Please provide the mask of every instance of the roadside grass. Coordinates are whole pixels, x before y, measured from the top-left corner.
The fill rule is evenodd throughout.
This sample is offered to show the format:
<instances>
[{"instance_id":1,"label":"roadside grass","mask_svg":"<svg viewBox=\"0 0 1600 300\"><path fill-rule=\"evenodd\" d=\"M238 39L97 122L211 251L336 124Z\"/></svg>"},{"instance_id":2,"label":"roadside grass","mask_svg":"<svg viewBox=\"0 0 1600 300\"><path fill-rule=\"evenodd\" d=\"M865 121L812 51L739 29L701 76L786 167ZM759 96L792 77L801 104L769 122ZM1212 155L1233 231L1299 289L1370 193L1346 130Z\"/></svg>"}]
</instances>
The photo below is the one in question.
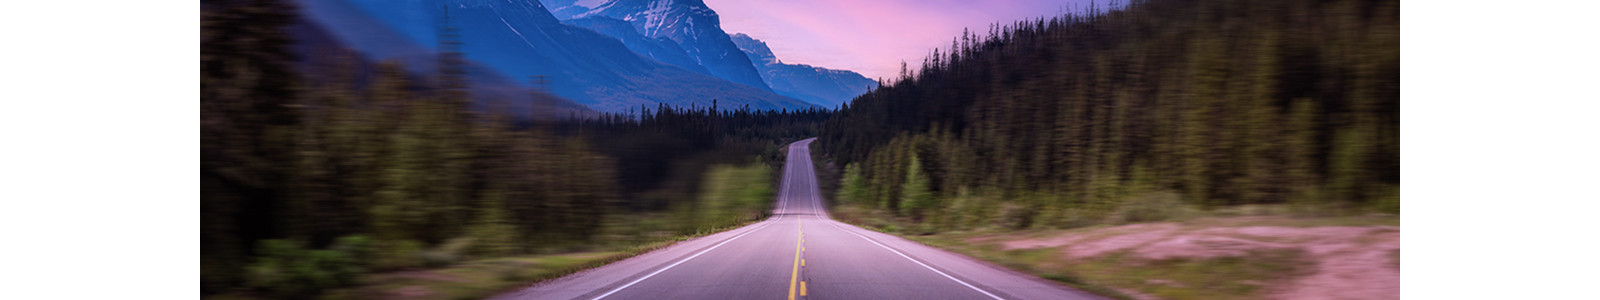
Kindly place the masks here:
<instances>
[{"instance_id":1,"label":"roadside grass","mask_svg":"<svg viewBox=\"0 0 1600 300\"><path fill-rule=\"evenodd\" d=\"M461 299L482 299L536 285L541 282L558 278L667 247L686 240L709 235L745 226L761 220L751 220L710 228L703 228L694 233L664 237L658 241L645 243L615 251L594 251L505 257L471 260L440 268L409 270L364 274L356 286L325 291L315 299L406 299L410 300ZM271 296L245 291L238 291L203 297L214 300L239 300L272 299Z\"/></svg>"},{"instance_id":2,"label":"roadside grass","mask_svg":"<svg viewBox=\"0 0 1600 300\"><path fill-rule=\"evenodd\" d=\"M555 278L629 257L631 251L608 251L499 258L471 261L440 269L407 271L373 274L365 279L362 286L330 291L323 295L323 299L479 299L525 286L532 282Z\"/></svg>"},{"instance_id":3,"label":"roadside grass","mask_svg":"<svg viewBox=\"0 0 1600 300\"><path fill-rule=\"evenodd\" d=\"M999 244L972 242L971 239L984 239L999 235L1015 236L1048 234L1055 231L1034 230L1022 231L1009 231L988 229L947 232L929 235L911 235L900 232L894 221L887 217L867 209L851 205L840 205L833 207L832 212L836 220L859 227L897 236L929 246L964 255L999 265L1003 267L1060 283L1080 290L1115 299L1137 299L1118 289L1081 278L1076 274L1063 271L1065 266L1055 259L1053 248L1002 250Z\"/></svg>"},{"instance_id":4,"label":"roadside grass","mask_svg":"<svg viewBox=\"0 0 1600 300\"><path fill-rule=\"evenodd\" d=\"M1335 216L1325 217L1302 217L1271 215L1264 215L1233 217L1220 216L1216 217L1205 217L1186 220L1177 223L1183 226L1192 228L1231 227L1266 226L1287 227L1295 227L1299 228L1310 227L1341 226L1400 226L1400 217L1395 215L1374 214L1374 215Z\"/></svg>"},{"instance_id":5,"label":"roadside grass","mask_svg":"<svg viewBox=\"0 0 1600 300\"><path fill-rule=\"evenodd\" d=\"M1091 258L1073 261L1065 259L1059 248L1040 248L1003 250L999 244L973 243L967 241L983 233L965 233L906 237L931 246L966 255L1093 293L1117 299L1137 299L1129 294L1143 294L1165 299L1261 299L1265 288L1278 280L1288 280L1306 273L1310 264L1300 250L1277 250L1253 251L1246 256L1199 259L1181 258L1149 261L1132 257L1126 250Z\"/></svg>"},{"instance_id":6,"label":"roadside grass","mask_svg":"<svg viewBox=\"0 0 1600 300\"><path fill-rule=\"evenodd\" d=\"M1005 241L1076 235L1075 243L1085 243L1122 235L1158 230L1185 232L1210 228L1263 226L1267 227L1386 226L1400 227L1400 217L1392 213L1373 213L1369 210L1282 204L1229 206L1206 210L1156 201L1147 204L1163 215L1159 218L1129 218L1126 210L1100 217L1050 225L1014 226L1006 221L1002 210L975 210L976 221L936 229L863 203L835 203L829 208L836 220L871 230L890 234L1036 276L1089 292L1116 299L1260 299L1268 297L1273 288L1316 271L1314 257L1298 249L1251 250L1240 256L1150 260L1131 255L1129 249L1080 259L1069 258L1060 246L1006 250L1003 245ZM837 166L819 163L819 174L837 174ZM1273 242L1278 238L1236 235L1240 239ZM1399 267L1399 252L1391 253L1395 268ZM1158 225L1136 227L1126 225Z\"/></svg>"},{"instance_id":7,"label":"roadside grass","mask_svg":"<svg viewBox=\"0 0 1600 300\"><path fill-rule=\"evenodd\" d=\"M922 243L926 245L957 253L999 265L1006 268L1060 283L1080 290L1115 299L1137 299L1120 290L1093 280L1093 278L1085 278L1076 273L1067 271L1068 267L1055 257L1056 249L1048 248L1008 250L1001 250L1000 245L971 243L964 241L972 235L956 234L940 234L924 236L901 236L910 240Z\"/></svg>"},{"instance_id":8,"label":"roadside grass","mask_svg":"<svg viewBox=\"0 0 1600 300\"><path fill-rule=\"evenodd\" d=\"M1296 250L1265 250L1253 251L1249 255L1203 259L1170 259L1151 261L1142 261L1131 258L1126 251L1062 267L1060 272L1071 272L1092 281L1115 287L1130 289L1167 299L1263 299L1264 287L1277 281L1291 279L1304 274L1308 271L1304 266L1310 265L1303 252Z\"/></svg>"},{"instance_id":9,"label":"roadside grass","mask_svg":"<svg viewBox=\"0 0 1600 300\"><path fill-rule=\"evenodd\" d=\"M717 165L707 171L701 195L694 203L675 206L669 213L639 214L605 221L600 237L581 243L542 246L525 255L504 257L479 257L457 262L455 258L470 255L461 250L470 247L472 239L460 239L440 247L452 258L435 264L417 264L426 268L415 267L393 271L367 273L357 270L341 274L339 288L320 287L292 295L269 288L239 288L229 292L202 296L207 299L270 299L275 298L310 299L480 299L534 285L541 282L601 266L672 245L678 242L731 230L770 218L770 200L774 199L769 170L762 164L734 166ZM364 268L369 262L359 262Z\"/></svg>"},{"instance_id":10,"label":"roadside grass","mask_svg":"<svg viewBox=\"0 0 1600 300\"><path fill-rule=\"evenodd\" d=\"M1400 226L1400 217L1395 213L1377 213L1337 208L1309 208L1286 204L1259 204L1219 208L1199 213L1194 219L1183 222L1196 225L1237 227L1238 226L1273 226L1296 227L1346 226ZM1218 217L1238 217L1236 218L1216 218ZM1263 224L1252 224L1258 222Z\"/></svg>"},{"instance_id":11,"label":"roadside grass","mask_svg":"<svg viewBox=\"0 0 1600 300\"><path fill-rule=\"evenodd\" d=\"M324 295L322 299L482 299L536 285L541 282L602 266L673 245L679 242L742 227L761 220L750 220L711 228L703 228L692 234L679 235L660 241L643 244L620 251L583 252L549 255L524 256L488 259L468 262L441 269L430 270L447 276L442 277L404 276L406 272L374 274L365 281L372 284L334 291ZM384 282L385 276L399 280Z\"/></svg>"},{"instance_id":12,"label":"roadside grass","mask_svg":"<svg viewBox=\"0 0 1600 300\"><path fill-rule=\"evenodd\" d=\"M1293 249L1255 250L1241 256L1194 259L1182 258L1159 260L1145 260L1134 257L1126 250L1083 259L1070 259L1057 247L1017 249L1003 249L1004 241L1077 234L1079 243L1143 231L1134 229L1124 230L1106 230L1119 225L1099 224L1079 228L1010 230L994 228L944 232L930 235L912 235L876 227L863 227L896 235L931 246L972 257L1104 296L1120 299L1154 298L1171 299L1263 299L1271 292L1267 287L1310 274L1315 264L1305 252ZM1269 214L1240 216L1224 213L1217 215L1204 215L1164 224L1175 224L1184 231L1208 228L1264 226L1285 227L1359 226L1399 226L1399 216L1377 215L1319 217L1297 217ZM857 212L855 222L884 224L893 222L880 219L869 212ZM1398 269L1399 254L1396 250L1391 255ZM1152 226L1145 230L1159 230Z\"/></svg>"},{"instance_id":13,"label":"roadside grass","mask_svg":"<svg viewBox=\"0 0 1600 300\"><path fill-rule=\"evenodd\" d=\"M409 270L366 274L356 286L325 291L317 299L480 299L526 287L545 280L556 278L613 262L671 244L669 240L653 247L642 247L625 251L605 251L507 257L468 261L442 268ZM248 292L236 292L205 297L209 299L227 300L270 299L274 297Z\"/></svg>"}]
</instances>

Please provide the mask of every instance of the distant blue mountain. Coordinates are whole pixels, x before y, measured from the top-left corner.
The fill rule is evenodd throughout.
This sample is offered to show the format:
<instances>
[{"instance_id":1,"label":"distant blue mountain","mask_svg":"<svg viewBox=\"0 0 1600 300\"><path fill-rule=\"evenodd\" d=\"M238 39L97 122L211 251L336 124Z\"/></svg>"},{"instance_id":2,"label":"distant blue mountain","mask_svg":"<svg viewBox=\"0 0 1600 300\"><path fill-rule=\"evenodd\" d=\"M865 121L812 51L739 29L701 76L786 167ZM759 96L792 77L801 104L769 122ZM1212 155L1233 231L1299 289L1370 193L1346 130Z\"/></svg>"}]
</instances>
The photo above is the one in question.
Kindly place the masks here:
<instances>
[{"instance_id":1,"label":"distant blue mountain","mask_svg":"<svg viewBox=\"0 0 1600 300\"><path fill-rule=\"evenodd\" d=\"M752 60L765 81L779 94L791 97L826 107L835 108L876 87L877 82L852 71L827 69L803 64L785 64L775 56L765 43L741 33L731 35L732 40Z\"/></svg>"},{"instance_id":2,"label":"distant blue mountain","mask_svg":"<svg viewBox=\"0 0 1600 300\"><path fill-rule=\"evenodd\" d=\"M809 103L772 93L765 85L757 86L732 82L703 74L714 69L698 71L671 64L685 62L668 58L654 59L640 56L618 39L593 30L562 24L536 0L299 0L308 22L324 27L330 35L372 59L404 61L415 70L429 70L441 28L450 27L457 29L462 51L475 68L470 68L473 78L498 78L502 82L528 86L532 76L544 75L553 93L598 110L616 112L662 103L681 106L708 105L716 98L723 105L770 109L815 107Z\"/></svg>"},{"instance_id":3,"label":"distant blue mountain","mask_svg":"<svg viewBox=\"0 0 1600 300\"><path fill-rule=\"evenodd\" d=\"M371 58L375 55L391 58L385 61L405 62L413 79L425 79L434 70L436 61L430 50L417 46L398 33L380 29L388 28L380 21L359 13L359 9L346 3L334 2L318 2L320 10L305 10L306 17L293 24L290 29L296 40L293 49L298 57L297 64L304 79L316 82L330 83L351 79L339 76L375 77L377 61ZM480 109L495 109L520 119L536 118L543 119L563 118L573 115L591 115L594 110L561 97L535 96L529 88L482 64L469 62L466 67L472 93L478 99L476 107ZM318 19L332 21L332 25L348 28L363 28L367 30L349 40L335 36L326 24L318 23ZM375 53L371 54L359 52L352 42L368 46ZM395 45L395 47L370 47L373 45Z\"/></svg>"},{"instance_id":4,"label":"distant blue mountain","mask_svg":"<svg viewBox=\"0 0 1600 300\"><path fill-rule=\"evenodd\" d=\"M321 84L336 84L377 76L377 62L358 52L335 37L325 28L320 25L307 22L297 22L290 27L296 39L293 49L297 57L296 64L302 79ZM594 111L584 106L560 97L532 94L530 89L517 83L507 80L496 72L480 65L467 65L471 92L478 100L473 107L477 109L493 109L518 119L557 119L575 115L592 116ZM431 73L421 69L433 67L432 61L418 64L424 67L407 70L412 80L424 79Z\"/></svg>"},{"instance_id":5,"label":"distant blue mountain","mask_svg":"<svg viewBox=\"0 0 1600 300\"><path fill-rule=\"evenodd\" d=\"M763 42L741 34L729 35L721 29L718 15L699 0L542 0L555 16L568 24L592 29L619 39L637 54L691 70L702 67L720 78L743 83L759 80L777 94L826 107L837 107L876 86L877 82L850 71L828 69L804 65L785 64L776 58ZM676 55L680 48L693 61L685 61ZM677 45L665 45L663 39Z\"/></svg>"}]
</instances>

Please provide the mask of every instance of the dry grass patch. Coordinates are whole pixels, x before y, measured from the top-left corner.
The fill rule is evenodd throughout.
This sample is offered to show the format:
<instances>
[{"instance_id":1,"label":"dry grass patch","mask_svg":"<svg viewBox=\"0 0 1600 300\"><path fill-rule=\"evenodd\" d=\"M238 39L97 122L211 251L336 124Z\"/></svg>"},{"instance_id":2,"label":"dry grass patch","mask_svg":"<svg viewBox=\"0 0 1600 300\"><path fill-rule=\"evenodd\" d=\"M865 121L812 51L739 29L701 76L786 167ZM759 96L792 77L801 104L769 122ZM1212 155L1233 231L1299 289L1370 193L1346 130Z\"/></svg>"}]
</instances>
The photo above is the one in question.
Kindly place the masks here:
<instances>
[{"instance_id":1,"label":"dry grass patch","mask_svg":"<svg viewBox=\"0 0 1600 300\"><path fill-rule=\"evenodd\" d=\"M365 284L354 288L331 291L322 298L330 299L473 299L487 297L500 292L525 286L532 282L558 277L579 270L628 256L626 252L588 252L565 254L502 258L473 261L439 269L406 271L372 274L365 280Z\"/></svg>"},{"instance_id":2,"label":"dry grass patch","mask_svg":"<svg viewBox=\"0 0 1600 300\"><path fill-rule=\"evenodd\" d=\"M1174 222L1022 232L973 231L914 237L919 241L1112 297L1133 299L1398 299L1399 232L1397 216L1378 216L1319 218L1298 218L1278 216L1204 217Z\"/></svg>"}]
</instances>

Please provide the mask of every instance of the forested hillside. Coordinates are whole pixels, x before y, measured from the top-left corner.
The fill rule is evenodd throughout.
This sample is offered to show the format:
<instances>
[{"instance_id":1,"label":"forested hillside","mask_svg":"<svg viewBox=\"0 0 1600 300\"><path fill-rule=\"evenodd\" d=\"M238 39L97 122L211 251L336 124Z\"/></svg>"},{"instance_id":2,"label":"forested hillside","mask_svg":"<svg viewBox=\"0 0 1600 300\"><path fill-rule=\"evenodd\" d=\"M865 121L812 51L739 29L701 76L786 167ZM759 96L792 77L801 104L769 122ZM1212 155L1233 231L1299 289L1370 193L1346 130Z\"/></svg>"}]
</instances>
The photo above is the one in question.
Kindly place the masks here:
<instances>
[{"instance_id":1,"label":"forested hillside","mask_svg":"<svg viewBox=\"0 0 1600 300\"><path fill-rule=\"evenodd\" d=\"M472 259L614 247L707 230L763 217L770 206L772 179L783 159L778 152L786 142L816 135L818 124L830 116L829 110L763 111L709 107L676 108L660 106L625 115L576 116L559 121L514 120L503 106L474 109L458 41L442 35L435 72L419 75L394 62L365 67L348 50L322 49L313 60L293 55L289 27L297 17L296 9L285 1L217 1L202 1L200 106L201 294L246 290L267 296L304 299L327 289L355 284L365 272L445 266ZM547 92L534 90L527 97L551 98Z\"/></svg>"},{"instance_id":2,"label":"forested hillside","mask_svg":"<svg viewBox=\"0 0 1600 300\"><path fill-rule=\"evenodd\" d=\"M983 226L1028 227L1070 227L1109 221L1137 221L1163 218L1167 211L1185 205L1205 209L1252 204L1289 204L1307 213L1398 212L1400 179L1399 0L1151 0L1131 2L1114 11L1091 10L1048 19L1021 21L954 38L950 48L936 49L919 70L907 70L896 80L859 97L826 122L817 144L844 171L838 201L892 215L932 231Z\"/></svg>"}]
</instances>

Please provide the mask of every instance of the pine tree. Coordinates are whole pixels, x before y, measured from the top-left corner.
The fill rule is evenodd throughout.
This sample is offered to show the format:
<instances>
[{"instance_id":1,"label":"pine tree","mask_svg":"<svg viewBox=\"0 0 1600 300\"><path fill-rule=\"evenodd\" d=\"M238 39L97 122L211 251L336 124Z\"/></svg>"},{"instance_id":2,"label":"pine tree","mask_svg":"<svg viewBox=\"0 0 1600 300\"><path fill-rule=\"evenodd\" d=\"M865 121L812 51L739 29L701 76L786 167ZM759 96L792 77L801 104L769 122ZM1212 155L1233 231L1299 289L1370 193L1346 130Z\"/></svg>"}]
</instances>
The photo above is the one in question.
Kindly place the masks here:
<instances>
[{"instance_id":1,"label":"pine tree","mask_svg":"<svg viewBox=\"0 0 1600 300\"><path fill-rule=\"evenodd\" d=\"M1325 199L1371 210L1396 210L1398 182L1398 5L1396 1L1296 0L1262 3L1233 0L1197 2L1156 0L1131 2L1121 11L1100 13L1097 5L1046 21L1041 19L991 25L989 36L963 35L946 54L928 58L920 73L909 69L898 79L861 96L826 123L818 143L841 164L861 168L866 186L881 211L908 214L916 209L905 177L913 148L935 198L956 197L964 189L977 196L950 203L979 199L1022 202L1016 213L1041 208L1045 223L1070 224L1090 213L1110 211L1145 190L1204 207ZM933 207L934 215L949 207Z\"/></svg>"},{"instance_id":2,"label":"pine tree","mask_svg":"<svg viewBox=\"0 0 1600 300\"><path fill-rule=\"evenodd\" d=\"M935 199L933 193L929 190L930 186L929 180L922 170L922 163L914 156L909 159L909 164L906 170L903 192L901 193L900 208L901 214L909 216L914 220L920 221L925 217L927 212L936 206Z\"/></svg>"},{"instance_id":3,"label":"pine tree","mask_svg":"<svg viewBox=\"0 0 1600 300\"><path fill-rule=\"evenodd\" d=\"M1289 201L1303 208L1318 205L1320 200L1317 193L1320 188L1320 182L1315 169L1317 164L1316 155L1316 103L1309 99L1294 99L1285 122L1281 155L1283 156L1284 176L1283 181Z\"/></svg>"},{"instance_id":4,"label":"pine tree","mask_svg":"<svg viewBox=\"0 0 1600 300\"><path fill-rule=\"evenodd\" d=\"M293 67L292 39L286 28L295 21L295 7L287 1L271 0L210 0L201 2L200 96L201 210L201 289L203 293L216 291L240 283L243 266L256 239L281 237L282 233L272 221L284 211L278 210L287 195L283 193L293 160L293 135L299 121L298 112L290 108L298 101L299 79Z\"/></svg>"},{"instance_id":5,"label":"pine tree","mask_svg":"<svg viewBox=\"0 0 1600 300\"><path fill-rule=\"evenodd\" d=\"M846 166L841 181L841 185L840 202L854 204L871 204L867 183L859 163L853 163Z\"/></svg>"},{"instance_id":6,"label":"pine tree","mask_svg":"<svg viewBox=\"0 0 1600 300\"><path fill-rule=\"evenodd\" d=\"M493 187L480 194L480 204L471 228L467 230L469 237L473 238L473 245L477 254L488 257L495 257L513 254L517 247L516 228L510 224L509 216L504 206L505 193L500 191L498 187Z\"/></svg>"}]
</instances>

